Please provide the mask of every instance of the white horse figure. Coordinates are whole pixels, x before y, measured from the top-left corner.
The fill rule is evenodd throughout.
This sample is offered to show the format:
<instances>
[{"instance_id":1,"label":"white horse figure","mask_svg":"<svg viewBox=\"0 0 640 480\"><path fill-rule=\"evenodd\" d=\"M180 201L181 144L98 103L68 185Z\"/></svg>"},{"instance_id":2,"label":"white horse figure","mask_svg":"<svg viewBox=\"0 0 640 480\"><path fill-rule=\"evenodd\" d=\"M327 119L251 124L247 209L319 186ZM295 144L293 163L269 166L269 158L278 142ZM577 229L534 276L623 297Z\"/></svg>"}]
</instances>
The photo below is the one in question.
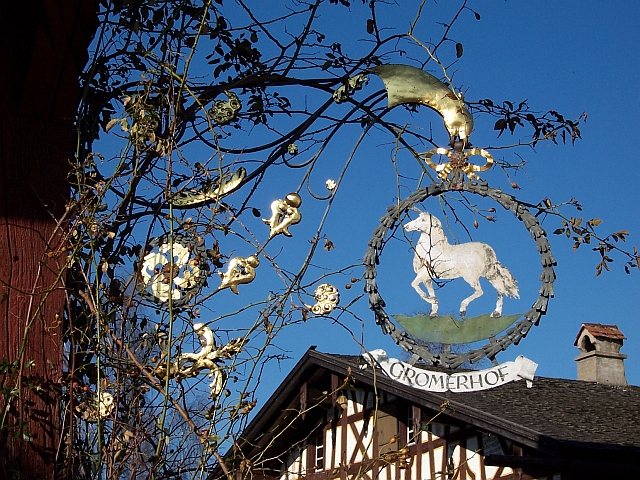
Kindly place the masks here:
<instances>
[{"instance_id":1,"label":"white horse figure","mask_svg":"<svg viewBox=\"0 0 640 480\"><path fill-rule=\"evenodd\" d=\"M420 231L421 235L415 250L413 265L416 276L411 285L422 298L432 306L430 317L437 317L438 303L433 286L433 279L448 279L463 278L474 290L473 294L463 300L460 305L460 315L464 317L469 303L483 294L479 279L484 276L496 290L498 295L495 309L490 317L498 317L502 316L503 295L519 299L517 282L508 269L499 262L494 251L489 245L479 242L472 242L455 245L450 245L439 219L428 213L414 209L420 213L418 218L403 225L406 231ZM428 296L420 286L421 283L425 285L429 294Z\"/></svg>"}]
</instances>

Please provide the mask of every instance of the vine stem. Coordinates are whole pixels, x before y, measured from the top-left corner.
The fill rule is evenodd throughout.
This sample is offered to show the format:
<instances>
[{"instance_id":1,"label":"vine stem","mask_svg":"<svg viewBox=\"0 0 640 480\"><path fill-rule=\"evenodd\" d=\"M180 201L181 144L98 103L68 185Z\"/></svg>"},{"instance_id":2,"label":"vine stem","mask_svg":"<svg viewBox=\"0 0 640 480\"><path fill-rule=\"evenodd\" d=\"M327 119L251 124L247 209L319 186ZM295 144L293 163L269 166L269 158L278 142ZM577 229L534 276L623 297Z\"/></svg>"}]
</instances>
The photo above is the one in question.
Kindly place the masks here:
<instances>
[{"instance_id":1,"label":"vine stem","mask_svg":"<svg viewBox=\"0 0 640 480\"><path fill-rule=\"evenodd\" d=\"M128 346L121 341L106 325L105 329L117 345L126 352L131 361L135 364L138 369L145 377L153 388L167 399L192 429L200 441L204 443L206 439L195 423L178 401L172 398L161 384L138 359ZM91 298L82 291L78 291L79 296L84 299L93 315L97 315L97 310L94 303ZM229 470L221 456L216 451L214 454L225 474L229 474Z\"/></svg>"}]
</instances>

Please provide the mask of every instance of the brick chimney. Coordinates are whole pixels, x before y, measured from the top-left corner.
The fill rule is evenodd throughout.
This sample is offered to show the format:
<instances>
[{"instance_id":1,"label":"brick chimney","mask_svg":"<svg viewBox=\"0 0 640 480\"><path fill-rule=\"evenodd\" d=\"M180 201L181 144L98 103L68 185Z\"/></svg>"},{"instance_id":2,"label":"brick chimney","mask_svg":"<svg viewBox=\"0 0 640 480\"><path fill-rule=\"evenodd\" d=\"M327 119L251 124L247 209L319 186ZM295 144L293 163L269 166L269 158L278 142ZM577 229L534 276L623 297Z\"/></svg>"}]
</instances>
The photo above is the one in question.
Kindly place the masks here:
<instances>
[{"instance_id":1,"label":"brick chimney","mask_svg":"<svg viewBox=\"0 0 640 480\"><path fill-rule=\"evenodd\" d=\"M625 338L616 325L605 325L597 323L583 323L574 344L582 352L576 358L578 374L578 380L589 381L605 384L621 386L627 385L624 366L624 360L628 355L619 353Z\"/></svg>"}]
</instances>

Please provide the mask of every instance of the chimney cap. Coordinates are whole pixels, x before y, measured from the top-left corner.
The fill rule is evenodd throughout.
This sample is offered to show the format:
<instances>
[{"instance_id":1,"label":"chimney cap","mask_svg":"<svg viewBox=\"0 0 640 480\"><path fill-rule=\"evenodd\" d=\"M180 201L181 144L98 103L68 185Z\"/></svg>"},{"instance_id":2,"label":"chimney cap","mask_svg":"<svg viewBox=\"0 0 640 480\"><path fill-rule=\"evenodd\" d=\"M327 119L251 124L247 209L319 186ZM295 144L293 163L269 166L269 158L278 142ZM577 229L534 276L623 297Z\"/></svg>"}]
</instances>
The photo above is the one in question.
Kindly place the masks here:
<instances>
[{"instance_id":1,"label":"chimney cap","mask_svg":"<svg viewBox=\"0 0 640 480\"><path fill-rule=\"evenodd\" d=\"M604 338L612 340L625 340L626 338L618 328L617 325L605 325L598 323L583 323L574 343L574 346L578 346L578 342L584 329L589 333L596 338Z\"/></svg>"}]
</instances>

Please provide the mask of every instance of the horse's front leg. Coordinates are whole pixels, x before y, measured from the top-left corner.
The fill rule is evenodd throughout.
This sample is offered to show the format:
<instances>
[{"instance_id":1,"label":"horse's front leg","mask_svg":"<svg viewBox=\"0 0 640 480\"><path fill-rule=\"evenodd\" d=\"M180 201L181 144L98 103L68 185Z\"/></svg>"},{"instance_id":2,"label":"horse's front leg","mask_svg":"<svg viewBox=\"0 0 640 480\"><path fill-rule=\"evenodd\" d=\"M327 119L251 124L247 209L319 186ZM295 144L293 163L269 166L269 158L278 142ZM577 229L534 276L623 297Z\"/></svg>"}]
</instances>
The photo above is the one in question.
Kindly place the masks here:
<instances>
[{"instance_id":1,"label":"horse's front leg","mask_svg":"<svg viewBox=\"0 0 640 480\"><path fill-rule=\"evenodd\" d=\"M437 316L438 312L438 299L436 298L431 279L429 275L423 271L420 271L414 280L411 284L415 291L419 294L422 299L431 304L431 309L430 316L433 317ZM424 284L428 291L429 295L424 292L420 286L421 283Z\"/></svg>"},{"instance_id":2,"label":"horse's front leg","mask_svg":"<svg viewBox=\"0 0 640 480\"><path fill-rule=\"evenodd\" d=\"M483 291L480 284L479 278L474 280L465 279L474 290L474 293L462 301L460 307L460 313L461 317L465 317L467 308L470 302L483 295Z\"/></svg>"}]
</instances>

